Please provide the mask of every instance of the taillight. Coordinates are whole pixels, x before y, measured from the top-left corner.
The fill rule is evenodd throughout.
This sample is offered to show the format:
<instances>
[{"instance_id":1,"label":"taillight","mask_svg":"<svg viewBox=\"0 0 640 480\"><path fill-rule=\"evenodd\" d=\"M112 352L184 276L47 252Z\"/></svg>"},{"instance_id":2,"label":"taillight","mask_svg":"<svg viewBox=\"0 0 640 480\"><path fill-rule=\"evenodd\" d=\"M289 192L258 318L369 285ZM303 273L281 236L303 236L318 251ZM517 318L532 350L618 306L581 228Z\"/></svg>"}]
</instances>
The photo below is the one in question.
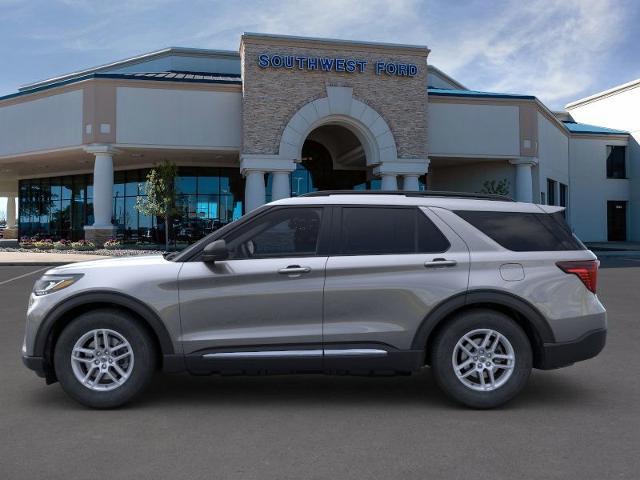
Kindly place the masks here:
<instances>
[{"instance_id":1,"label":"taillight","mask_svg":"<svg viewBox=\"0 0 640 480\"><path fill-rule=\"evenodd\" d=\"M591 292L596 293L597 279L597 273L599 265L599 260L589 260L587 261L565 261L556 263L557 266L566 273L571 274L575 274Z\"/></svg>"}]
</instances>

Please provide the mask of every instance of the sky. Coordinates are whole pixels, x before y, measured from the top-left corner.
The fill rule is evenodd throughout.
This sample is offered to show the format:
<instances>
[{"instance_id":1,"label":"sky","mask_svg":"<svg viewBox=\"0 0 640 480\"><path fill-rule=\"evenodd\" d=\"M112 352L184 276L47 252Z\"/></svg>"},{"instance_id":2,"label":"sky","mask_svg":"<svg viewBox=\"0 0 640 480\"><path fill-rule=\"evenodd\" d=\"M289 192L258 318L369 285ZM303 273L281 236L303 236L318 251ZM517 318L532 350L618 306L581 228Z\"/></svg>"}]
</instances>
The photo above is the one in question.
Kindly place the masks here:
<instances>
[{"instance_id":1,"label":"sky","mask_svg":"<svg viewBox=\"0 0 640 480\"><path fill-rule=\"evenodd\" d=\"M170 46L238 50L240 34L245 31L426 45L432 50L427 61L455 78L470 89L535 95L551 109L560 109L568 102L640 77L640 0L260 0L188 0L0 0L0 95L15 92L20 85ZM0 219L5 204L0 201Z\"/></svg>"}]
</instances>

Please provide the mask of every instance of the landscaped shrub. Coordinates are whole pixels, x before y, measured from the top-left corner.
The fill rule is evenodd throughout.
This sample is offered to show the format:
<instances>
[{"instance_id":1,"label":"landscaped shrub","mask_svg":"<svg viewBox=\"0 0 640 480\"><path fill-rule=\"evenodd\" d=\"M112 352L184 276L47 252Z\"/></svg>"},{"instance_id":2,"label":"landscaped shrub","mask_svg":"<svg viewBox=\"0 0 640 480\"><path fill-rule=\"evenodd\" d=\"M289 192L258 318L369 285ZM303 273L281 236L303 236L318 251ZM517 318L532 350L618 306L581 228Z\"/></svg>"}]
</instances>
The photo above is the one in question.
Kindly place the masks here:
<instances>
[{"instance_id":1,"label":"landscaped shrub","mask_svg":"<svg viewBox=\"0 0 640 480\"><path fill-rule=\"evenodd\" d=\"M45 239L43 240L38 240L34 242L33 241L33 246L38 249L45 250L49 250L54 248L53 240L49 239Z\"/></svg>"},{"instance_id":2,"label":"landscaped shrub","mask_svg":"<svg viewBox=\"0 0 640 480\"><path fill-rule=\"evenodd\" d=\"M58 241L54 242L53 247L56 250L70 250L72 247L72 242L69 240L65 240L63 239Z\"/></svg>"},{"instance_id":3,"label":"landscaped shrub","mask_svg":"<svg viewBox=\"0 0 640 480\"><path fill-rule=\"evenodd\" d=\"M31 249L35 248L31 237L21 237L19 244L20 247L26 249Z\"/></svg>"},{"instance_id":4,"label":"landscaped shrub","mask_svg":"<svg viewBox=\"0 0 640 480\"><path fill-rule=\"evenodd\" d=\"M122 247L122 243L119 240L115 239L108 239L104 244L104 248L108 250L113 250L118 249Z\"/></svg>"},{"instance_id":5,"label":"landscaped shrub","mask_svg":"<svg viewBox=\"0 0 640 480\"><path fill-rule=\"evenodd\" d=\"M72 249L80 251L88 251L95 250L96 246L93 242L85 240L78 240L80 241L73 242L71 243Z\"/></svg>"}]
</instances>

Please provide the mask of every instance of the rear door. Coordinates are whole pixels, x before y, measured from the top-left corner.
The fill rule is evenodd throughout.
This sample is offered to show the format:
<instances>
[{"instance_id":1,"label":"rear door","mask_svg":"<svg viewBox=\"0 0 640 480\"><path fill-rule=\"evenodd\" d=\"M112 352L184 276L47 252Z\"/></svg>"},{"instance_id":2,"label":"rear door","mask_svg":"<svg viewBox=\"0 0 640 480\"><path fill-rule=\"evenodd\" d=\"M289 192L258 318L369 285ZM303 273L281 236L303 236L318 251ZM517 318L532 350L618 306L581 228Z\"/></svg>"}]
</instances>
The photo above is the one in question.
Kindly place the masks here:
<instances>
[{"instance_id":1,"label":"rear door","mask_svg":"<svg viewBox=\"0 0 640 480\"><path fill-rule=\"evenodd\" d=\"M452 296L467 291L469 269L469 253L465 244L450 228L428 209L423 209L412 206L354 206L337 207L334 213L334 240L326 269L324 305L323 339L326 367L328 358L347 355L351 358L358 356L384 356L386 351L397 349L408 350L419 326L435 305Z\"/></svg>"}]
</instances>

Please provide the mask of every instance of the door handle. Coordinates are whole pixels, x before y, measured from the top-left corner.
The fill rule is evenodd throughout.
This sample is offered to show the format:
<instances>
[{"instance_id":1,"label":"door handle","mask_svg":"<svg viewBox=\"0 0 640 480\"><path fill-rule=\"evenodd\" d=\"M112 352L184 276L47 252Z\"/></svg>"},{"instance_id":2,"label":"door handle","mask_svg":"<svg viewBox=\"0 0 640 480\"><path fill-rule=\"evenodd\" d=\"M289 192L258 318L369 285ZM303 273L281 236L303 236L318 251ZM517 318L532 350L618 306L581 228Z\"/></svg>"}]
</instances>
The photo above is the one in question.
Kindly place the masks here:
<instances>
[{"instance_id":1,"label":"door handle","mask_svg":"<svg viewBox=\"0 0 640 480\"><path fill-rule=\"evenodd\" d=\"M437 268L452 267L457 265L457 261L453 260L447 260L444 258L436 258L428 262L427 260L423 265L427 268Z\"/></svg>"},{"instance_id":2,"label":"door handle","mask_svg":"<svg viewBox=\"0 0 640 480\"><path fill-rule=\"evenodd\" d=\"M284 268L279 269L278 272L279 274L294 275L299 275L304 273L308 273L312 270L311 269L310 267L302 267L298 265L291 265Z\"/></svg>"}]
</instances>

